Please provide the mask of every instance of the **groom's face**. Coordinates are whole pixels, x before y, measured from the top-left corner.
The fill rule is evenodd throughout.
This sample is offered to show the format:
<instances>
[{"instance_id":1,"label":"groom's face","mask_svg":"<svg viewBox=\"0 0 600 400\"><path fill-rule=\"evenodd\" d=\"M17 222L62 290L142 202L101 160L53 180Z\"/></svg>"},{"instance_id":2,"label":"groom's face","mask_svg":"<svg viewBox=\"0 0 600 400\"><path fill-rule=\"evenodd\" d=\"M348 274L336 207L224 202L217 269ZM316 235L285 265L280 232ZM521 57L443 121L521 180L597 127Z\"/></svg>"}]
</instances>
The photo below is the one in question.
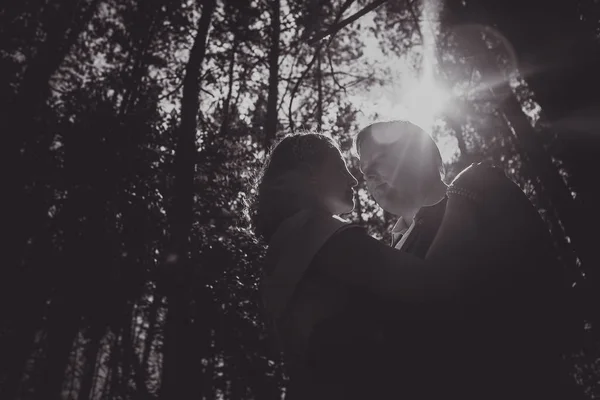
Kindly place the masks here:
<instances>
[{"instance_id":1,"label":"groom's face","mask_svg":"<svg viewBox=\"0 0 600 400\"><path fill-rule=\"evenodd\" d=\"M420 177L418 173L419 162L417 158L423 156L414 152L406 141L399 140L391 143L379 142L376 136L370 134L361 141L360 148L360 165L369 191L380 206L385 210L393 214L406 216L413 215L418 209L418 197L420 193Z\"/></svg>"}]
</instances>

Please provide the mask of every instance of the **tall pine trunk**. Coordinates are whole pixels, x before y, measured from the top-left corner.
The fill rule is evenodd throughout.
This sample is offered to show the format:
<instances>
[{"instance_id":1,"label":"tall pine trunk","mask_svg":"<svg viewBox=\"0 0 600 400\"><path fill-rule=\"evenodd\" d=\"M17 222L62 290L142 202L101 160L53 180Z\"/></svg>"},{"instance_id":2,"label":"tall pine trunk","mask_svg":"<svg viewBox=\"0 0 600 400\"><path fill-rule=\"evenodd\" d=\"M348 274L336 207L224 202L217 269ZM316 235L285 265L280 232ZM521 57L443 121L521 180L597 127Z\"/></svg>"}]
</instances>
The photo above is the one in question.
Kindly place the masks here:
<instances>
[{"instance_id":1,"label":"tall pine trunk","mask_svg":"<svg viewBox=\"0 0 600 400\"><path fill-rule=\"evenodd\" d=\"M35 388L35 400L60 400L62 397L62 389L65 377L65 372L70 359L71 351L73 344L78 332L78 319L74 317L77 313L72 305L73 300L64 295L60 295L53 298L48 318L49 322L48 325L46 357L43 375L40 385Z\"/></svg>"},{"instance_id":2,"label":"tall pine trunk","mask_svg":"<svg viewBox=\"0 0 600 400\"><path fill-rule=\"evenodd\" d=\"M106 325L93 322L89 332L89 342L86 347L85 352L85 365L83 368L83 375L81 379L81 384L79 391L78 398L85 399L91 398L93 394L92 392L95 374L98 362L98 355L100 354L102 337L104 336Z\"/></svg>"},{"instance_id":3,"label":"tall pine trunk","mask_svg":"<svg viewBox=\"0 0 600 400\"><path fill-rule=\"evenodd\" d=\"M127 116L138 99L142 81L148 70L149 55L151 54L151 46L156 33L156 29L160 22L161 12L162 0L146 0L140 4L139 12L141 22L139 26L132 30L132 34L136 36L134 40L135 50L131 62L131 66L125 74L127 86L123 90L123 99L119 108L119 115L122 117Z\"/></svg>"},{"instance_id":4,"label":"tall pine trunk","mask_svg":"<svg viewBox=\"0 0 600 400\"><path fill-rule=\"evenodd\" d=\"M157 291L154 291L153 296L153 300L148 314L148 327L146 334L143 353L141 362L143 375L143 381L146 385L150 375L150 367L149 362L152 349L156 335L156 331L158 312L162 304L162 297L158 295Z\"/></svg>"},{"instance_id":5,"label":"tall pine trunk","mask_svg":"<svg viewBox=\"0 0 600 400\"><path fill-rule=\"evenodd\" d=\"M51 77L56 71L83 29L96 10L99 0L91 0L86 7L80 8L81 2L73 1L63 2L57 7L47 6L47 10L58 9L45 18L50 19L46 32L46 40L37 48L36 56L28 64L15 97L9 100L7 95L4 99L0 113L0 125L5 130L4 145L7 164L21 173L8 175L4 190L12 195L7 196L8 203L5 207L13 212L8 220L14 223L6 225L9 235L4 235L7 247L12 249L5 261L11 268L20 261L29 230L34 223L34 219L45 215L45 210L38 210L39 199L26 195L23 187L31 178L30 154L26 160L21 150L37 132L36 122L31 116L39 114L39 109L47 99Z\"/></svg>"},{"instance_id":6,"label":"tall pine trunk","mask_svg":"<svg viewBox=\"0 0 600 400\"><path fill-rule=\"evenodd\" d=\"M216 0L205 0L198 28L186 67L183 88L181 122L178 133L175 161L175 182L173 203L170 211L171 233L171 252L167 260L170 264L172 281L167 284L168 311L165 335L163 373L160 397L166 400L195 398L194 393L200 389L194 387L196 383L189 379L191 373L200 362L199 354L191 354L190 350L193 346L192 323L190 312L191 292L189 285L192 267L189 260L189 236L191 232L194 206L194 179L197 150L196 143L197 115L199 111L199 95L201 87L200 72L204 60L208 35Z\"/></svg>"},{"instance_id":7,"label":"tall pine trunk","mask_svg":"<svg viewBox=\"0 0 600 400\"><path fill-rule=\"evenodd\" d=\"M230 113L233 90L234 78L234 72L235 62L237 50L239 43L238 35L234 31L234 40L230 52L228 72L228 84L227 95L225 101L223 105L223 114L222 121L219 133L222 137L227 131L229 126Z\"/></svg>"},{"instance_id":8,"label":"tall pine trunk","mask_svg":"<svg viewBox=\"0 0 600 400\"><path fill-rule=\"evenodd\" d=\"M47 99L50 79L56 71L96 10L99 0L92 0L85 2L70 1L51 4L44 9L53 10L47 18L46 40L37 49L36 56L28 64L16 95L7 105L2 101L3 109L0 113L0 124L4 130L6 165L20 173L6 174L5 191L10 194L7 198L6 210L12 210L4 226L4 245L10 249L5 258L6 267L0 274L0 302L7 305L17 296L12 292L18 288L14 283L19 273L23 270L20 265L27 247L27 242L33 230L39 227L47 217L47 206L39 192L40 185L33 185L36 190L27 190L34 180L35 154L31 153L30 139L39 133L39 122L31 117L39 114L39 110ZM8 393L15 393L19 373L18 369L22 367L28 354L26 341L34 334L30 322L26 322L19 327L21 338L14 354L16 358L11 361L13 370L4 390ZM34 318L33 313L26 317Z\"/></svg>"},{"instance_id":9,"label":"tall pine trunk","mask_svg":"<svg viewBox=\"0 0 600 400\"><path fill-rule=\"evenodd\" d=\"M317 127L318 131L320 132L322 131L323 115L323 97L322 74L322 70L321 47L319 46L316 51L317 51L317 56L316 54L317 60L316 72L317 88L317 113L316 111Z\"/></svg>"}]
</instances>

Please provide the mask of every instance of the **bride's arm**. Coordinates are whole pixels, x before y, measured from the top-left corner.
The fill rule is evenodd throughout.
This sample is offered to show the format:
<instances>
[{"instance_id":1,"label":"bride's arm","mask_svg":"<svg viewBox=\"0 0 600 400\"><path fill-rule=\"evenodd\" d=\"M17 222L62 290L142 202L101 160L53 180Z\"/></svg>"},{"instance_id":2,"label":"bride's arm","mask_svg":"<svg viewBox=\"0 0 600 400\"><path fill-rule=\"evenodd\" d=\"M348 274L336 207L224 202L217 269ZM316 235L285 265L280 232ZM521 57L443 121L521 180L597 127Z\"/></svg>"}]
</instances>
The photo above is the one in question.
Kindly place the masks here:
<instances>
[{"instance_id":1,"label":"bride's arm","mask_svg":"<svg viewBox=\"0 0 600 400\"><path fill-rule=\"evenodd\" d=\"M427 252L426 259L431 262L443 262L450 266L463 261L469 249L474 250L477 245L481 245L481 226L479 225L477 207L479 207L478 200L469 192L449 189L448 198L445 213L435 238ZM472 255L477 251L471 251Z\"/></svg>"},{"instance_id":2,"label":"bride's arm","mask_svg":"<svg viewBox=\"0 0 600 400\"><path fill-rule=\"evenodd\" d=\"M429 260L452 259L456 262L461 258L473 259L487 250L501 251L503 244L515 245L517 237L523 243L532 236L538 236L543 229L539 229L540 218L527 197L515 183L507 177L503 170L485 162L472 165L460 173L448 187L448 200L444 216L436 237L429 250L426 258Z\"/></svg>"},{"instance_id":3,"label":"bride's arm","mask_svg":"<svg viewBox=\"0 0 600 400\"><path fill-rule=\"evenodd\" d=\"M329 275L349 285L366 290L380 297L416 303L426 303L444 301L458 297L469 280L476 279L473 271L477 266L477 255L484 251L490 237L483 231L499 217L506 219L515 217L501 215L518 188L504 174L502 170L483 164L470 166L458 176L450 187L446 211L440 228L425 260L390 247L369 236L360 228L347 229L332 237L317 256L322 270Z\"/></svg>"},{"instance_id":4,"label":"bride's arm","mask_svg":"<svg viewBox=\"0 0 600 400\"><path fill-rule=\"evenodd\" d=\"M459 283L461 276L461 269L447 269L442 262L434 262L426 261L407 253L395 249L369 236L363 228L354 227L345 230L333 236L326 244L316 257L314 261L320 271L352 287L364 290L386 300L397 300L410 303L429 303L433 301L441 301L453 299L460 290Z\"/></svg>"}]
</instances>

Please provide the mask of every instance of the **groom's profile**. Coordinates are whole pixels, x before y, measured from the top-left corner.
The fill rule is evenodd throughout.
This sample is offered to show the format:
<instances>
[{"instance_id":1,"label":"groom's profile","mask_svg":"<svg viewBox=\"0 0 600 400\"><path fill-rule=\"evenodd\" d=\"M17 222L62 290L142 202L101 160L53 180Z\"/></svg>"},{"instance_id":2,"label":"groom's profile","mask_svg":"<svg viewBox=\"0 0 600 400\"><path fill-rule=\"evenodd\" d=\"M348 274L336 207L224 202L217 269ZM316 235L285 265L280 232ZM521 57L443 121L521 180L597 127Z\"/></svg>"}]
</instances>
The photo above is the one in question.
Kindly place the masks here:
<instances>
[{"instance_id":1,"label":"groom's profile","mask_svg":"<svg viewBox=\"0 0 600 400\"><path fill-rule=\"evenodd\" d=\"M385 211L396 216L398 220L392 230L392 246L415 255L424 258L437 232L444 214L446 203L446 186L442 179L444 169L439 149L429 134L416 125L406 121L375 122L360 131L355 139L356 151L360 158L360 167L370 192L376 201Z\"/></svg>"}]
</instances>

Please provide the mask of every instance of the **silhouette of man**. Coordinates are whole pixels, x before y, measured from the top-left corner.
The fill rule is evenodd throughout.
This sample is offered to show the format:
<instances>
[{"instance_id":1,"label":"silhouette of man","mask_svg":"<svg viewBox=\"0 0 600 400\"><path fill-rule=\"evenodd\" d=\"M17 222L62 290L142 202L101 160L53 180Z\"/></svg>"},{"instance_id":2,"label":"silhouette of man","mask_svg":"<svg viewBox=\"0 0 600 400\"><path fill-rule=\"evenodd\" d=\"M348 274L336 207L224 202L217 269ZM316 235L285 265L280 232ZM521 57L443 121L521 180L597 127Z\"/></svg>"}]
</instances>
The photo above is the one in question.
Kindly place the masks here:
<instances>
[{"instance_id":1,"label":"silhouette of man","mask_svg":"<svg viewBox=\"0 0 600 400\"><path fill-rule=\"evenodd\" d=\"M432 138L418 126L406 121L377 122L361 130L356 137L356 150L360 157L360 166L370 192L378 204L387 212L399 217L392 231L392 245L397 248L424 258L437 232L444 214L447 199L446 195L447 185L442 181L443 165L439 150Z\"/></svg>"}]
</instances>

